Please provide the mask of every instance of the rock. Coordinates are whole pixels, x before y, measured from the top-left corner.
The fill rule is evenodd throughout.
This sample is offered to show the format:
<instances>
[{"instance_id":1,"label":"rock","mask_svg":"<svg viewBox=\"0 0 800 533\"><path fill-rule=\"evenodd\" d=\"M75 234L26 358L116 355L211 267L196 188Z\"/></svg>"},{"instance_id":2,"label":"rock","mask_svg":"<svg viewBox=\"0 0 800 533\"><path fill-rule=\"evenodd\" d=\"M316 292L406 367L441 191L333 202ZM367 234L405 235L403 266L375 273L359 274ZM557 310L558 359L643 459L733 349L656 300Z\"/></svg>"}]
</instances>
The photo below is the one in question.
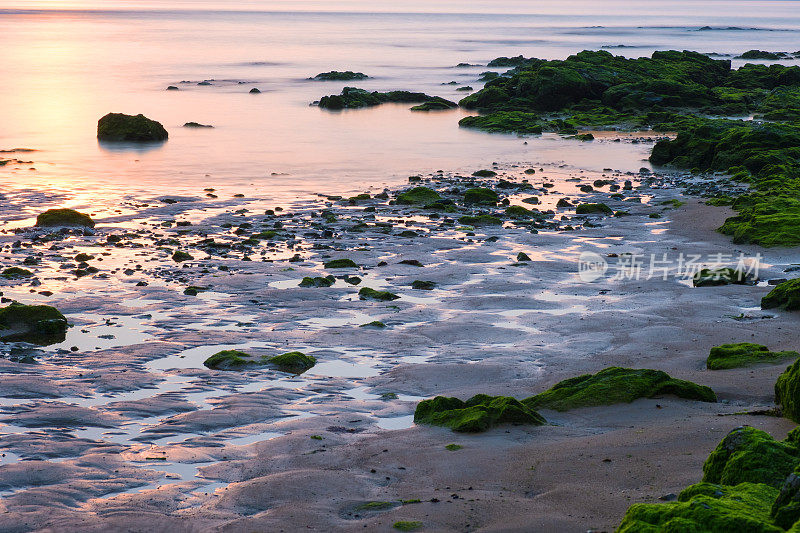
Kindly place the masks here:
<instances>
[{"instance_id":1,"label":"rock","mask_svg":"<svg viewBox=\"0 0 800 533\"><path fill-rule=\"evenodd\" d=\"M397 295L388 291L379 291L369 288L365 287L360 289L359 294L360 299L364 300L367 299L372 299L380 301L389 301L401 298Z\"/></svg>"},{"instance_id":2,"label":"rock","mask_svg":"<svg viewBox=\"0 0 800 533\"><path fill-rule=\"evenodd\" d=\"M583 214L595 214L612 215L614 211L608 206L604 203L584 203L576 206L576 214L582 215Z\"/></svg>"},{"instance_id":3,"label":"rock","mask_svg":"<svg viewBox=\"0 0 800 533\"><path fill-rule=\"evenodd\" d=\"M118 113L110 113L98 120L97 137L100 141L119 142L153 142L164 141L168 139L168 133L160 123L150 119L141 114L135 116Z\"/></svg>"},{"instance_id":4,"label":"rock","mask_svg":"<svg viewBox=\"0 0 800 533\"><path fill-rule=\"evenodd\" d=\"M166 88L167 91L177 91L180 89L176 86L173 86L171 85Z\"/></svg>"},{"instance_id":5,"label":"rock","mask_svg":"<svg viewBox=\"0 0 800 533\"><path fill-rule=\"evenodd\" d=\"M459 223L464 225L477 226L499 226L503 225L503 221L500 219L491 215L487 215L483 215L473 216L463 216L458 219Z\"/></svg>"},{"instance_id":6,"label":"rock","mask_svg":"<svg viewBox=\"0 0 800 533\"><path fill-rule=\"evenodd\" d=\"M244 352L236 350L224 350L214 354L204 361L204 366L212 369L223 370L231 370L240 369L244 367L257 365L258 363L250 358L250 355Z\"/></svg>"},{"instance_id":7,"label":"rock","mask_svg":"<svg viewBox=\"0 0 800 533\"><path fill-rule=\"evenodd\" d=\"M782 415L796 422L800 422L800 359L788 367L778 378L775 385L775 402L782 407Z\"/></svg>"},{"instance_id":8,"label":"rock","mask_svg":"<svg viewBox=\"0 0 800 533\"><path fill-rule=\"evenodd\" d=\"M188 122L183 125L183 127L188 128L213 128L213 126L211 125L206 125L196 122Z\"/></svg>"},{"instance_id":9,"label":"rock","mask_svg":"<svg viewBox=\"0 0 800 533\"><path fill-rule=\"evenodd\" d=\"M738 343L736 344L726 344L711 348L710 353L706 363L707 368L711 370L727 369L748 366L759 363L774 363L784 359L800 357L800 353L792 351L771 352L766 346L757 344L747 343Z\"/></svg>"},{"instance_id":10,"label":"rock","mask_svg":"<svg viewBox=\"0 0 800 533\"><path fill-rule=\"evenodd\" d=\"M498 194L493 190L486 188L473 188L466 190L463 196L464 202L468 204L491 205L495 205L498 201Z\"/></svg>"},{"instance_id":11,"label":"rock","mask_svg":"<svg viewBox=\"0 0 800 533\"><path fill-rule=\"evenodd\" d=\"M332 286L335 282L335 277L331 275L324 277L304 277L298 286L303 287L328 287Z\"/></svg>"},{"instance_id":12,"label":"rock","mask_svg":"<svg viewBox=\"0 0 800 533\"><path fill-rule=\"evenodd\" d=\"M87 227L92 228L96 225L89 215L81 213L71 209L50 209L37 216L36 226L41 227Z\"/></svg>"},{"instance_id":13,"label":"rock","mask_svg":"<svg viewBox=\"0 0 800 533\"><path fill-rule=\"evenodd\" d=\"M342 259L337 259L328 261L324 263L324 268L331 269L354 268L358 268L358 265L352 260L348 258L344 258Z\"/></svg>"},{"instance_id":14,"label":"rock","mask_svg":"<svg viewBox=\"0 0 800 533\"><path fill-rule=\"evenodd\" d=\"M419 186L400 193L396 199L396 203L402 205L426 205L441 200L441 196L434 190L423 186Z\"/></svg>"},{"instance_id":15,"label":"rock","mask_svg":"<svg viewBox=\"0 0 800 533\"><path fill-rule=\"evenodd\" d=\"M773 289L765 296L761 299L761 309L768 309L779 308L788 311L796 311L800 310L800 278L796 278L780 284Z\"/></svg>"},{"instance_id":16,"label":"rock","mask_svg":"<svg viewBox=\"0 0 800 533\"><path fill-rule=\"evenodd\" d=\"M522 252L519 252L517 256L517 261L520 262L527 262L531 261L531 259L526 253Z\"/></svg>"},{"instance_id":17,"label":"rock","mask_svg":"<svg viewBox=\"0 0 800 533\"><path fill-rule=\"evenodd\" d=\"M322 81L347 81L368 79L370 77L365 74L360 72L346 71L331 71L327 72L321 73L312 78L308 78L309 80Z\"/></svg>"},{"instance_id":18,"label":"rock","mask_svg":"<svg viewBox=\"0 0 800 533\"><path fill-rule=\"evenodd\" d=\"M483 170L474 171L472 175L476 177L483 177L487 178L496 176L497 174L498 173L492 170L483 169Z\"/></svg>"},{"instance_id":19,"label":"rock","mask_svg":"<svg viewBox=\"0 0 800 533\"><path fill-rule=\"evenodd\" d=\"M546 422L538 413L512 397L476 395L465 402L457 398L438 396L430 400L425 400L419 403L415 411L414 418L415 423L443 426L459 432L481 432L498 425L512 423L519 424L542 425Z\"/></svg>"},{"instance_id":20,"label":"rock","mask_svg":"<svg viewBox=\"0 0 800 533\"><path fill-rule=\"evenodd\" d=\"M412 289L421 290L432 290L436 287L436 283L431 281L415 280L412 284Z\"/></svg>"},{"instance_id":21,"label":"rock","mask_svg":"<svg viewBox=\"0 0 800 533\"><path fill-rule=\"evenodd\" d=\"M293 351L267 359L268 362L279 370L290 373L296 374L300 374L313 367L317 361L313 356L309 356L297 351Z\"/></svg>"},{"instance_id":22,"label":"rock","mask_svg":"<svg viewBox=\"0 0 800 533\"><path fill-rule=\"evenodd\" d=\"M172 261L179 262L190 261L194 259L194 257L188 253L180 250L175 252L172 256Z\"/></svg>"},{"instance_id":23,"label":"rock","mask_svg":"<svg viewBox=\"0 0 800 533\"><path fill-rule=\"evenodd\" d=\"M47 345L65 341L68 322L62 313L53 307L45 305L25 305L14 302L7 306L0 309L0 338L4 341L21 341L41 345Z\"/></svg>"},{"instance_id":24,"label":"rock","mask_svg":"<svg viewBox=\"0 0 800 533\"><path fill-rule=\"evenodd\" d=\"M7 279L13 279L24 278L33 276L32 272L26 269L18 267L10 267L4 270L0 276Z\"/></svg>"},{"instance_id":25,"label":"rock","mask_svg":"<svg viewBox=\"0 0 800 533\"><path fill-rule=\"evenodd\" d=\"M248 92L251 94L259 94L262 92L257 88L253 88Z\"/></svg>"},{"instance_id":26,"label":"rock","mask_svg":"<svg viewBox=\"0 0 800 533\"><path fill-rule=\"evenodd\" d=\"M714 286L718 286L732 284L746 284L749 280L744 272L730 268L722 268L718 269L702 269L693 276L692 280L695 287Z\"/></svg>"},{"instance_id":27,"label":"rock","mask_svg":"<svg viewBox=\"0 0 800 533\"><path fill-rule=\"evenodd\" d=\"M780 491L771 508L771 515L776 525L788 530L800 520L800 473L797 468L786 479L781 486Z\"/></svg>"},{"instance_id":28,"label":"rock","mask_svg":"<svg viewBox=\"0 0 800 533\"><path fill-rule=\"evenodd\" d=\"M649 398L662 395L672 395L687 399L708 402L716 402L716 396L710 388L687 381L672 378L665 372L656 370L609 367L593 375L588 374L568 379L558 383L547 391L523 400L523 403L534 409L546 408L562 411L583 407L606 405L617 403L629 403L639 398Z\"/></svg>"}]
</instances>

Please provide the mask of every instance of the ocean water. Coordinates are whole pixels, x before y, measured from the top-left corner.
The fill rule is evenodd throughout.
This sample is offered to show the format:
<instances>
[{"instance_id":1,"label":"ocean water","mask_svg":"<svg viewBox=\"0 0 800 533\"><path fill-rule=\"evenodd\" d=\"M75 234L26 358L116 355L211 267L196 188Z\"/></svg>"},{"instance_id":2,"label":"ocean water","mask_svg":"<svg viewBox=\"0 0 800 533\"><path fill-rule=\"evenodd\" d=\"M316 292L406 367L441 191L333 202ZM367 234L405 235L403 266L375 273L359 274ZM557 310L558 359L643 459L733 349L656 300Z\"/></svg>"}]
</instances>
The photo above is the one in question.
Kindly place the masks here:
<instances>
[{"instance_id":1,"label":"ocean water","mask_svg":"<svg viewBox=\"0 0 800 533\"><path fill-rule=\"evenodd\" d=\"M410 89L455 99L465 95L447 81L480 88L477 78L491 58L510 54L560 59L580 50L606 47L623 56L647 55L658 49L683 49L731 54L751 49L794 51L800 48L800 5L795 1L568 2L438 2L433 5L417 1L144 2L8 0L0 5L0 149L23 147L39 150L28 157L35 164L0 169L0 187L62 191L74 206L113 201L121 194L196 193L206 187L248 191L278 198L379 189L404 182L409 174L440 169L472 169L498 161L561 162L587 168L639 169L647 155L647 146L573 143L548 135L528 139L459 129L457 123L466 111L415 113L406 105L388 105L366 110L328 112L308 104L349 84L375 90ZM110 147L97 144L96 119L109 112L142 113L163 123L171 134L167 144L146 147ZM330 69L363 71L374 78L355 83L307 81L308 77ZM213 125L215 129L191 131L180 126L189 120ZM259 96L247 93L253 86L263 91ZM179 85L181 91L165 91L167 85ZM210 86L197 86L201 80L214 80ZM456 68L463 61L477 66Z\"/></svg>"}]
</instances>

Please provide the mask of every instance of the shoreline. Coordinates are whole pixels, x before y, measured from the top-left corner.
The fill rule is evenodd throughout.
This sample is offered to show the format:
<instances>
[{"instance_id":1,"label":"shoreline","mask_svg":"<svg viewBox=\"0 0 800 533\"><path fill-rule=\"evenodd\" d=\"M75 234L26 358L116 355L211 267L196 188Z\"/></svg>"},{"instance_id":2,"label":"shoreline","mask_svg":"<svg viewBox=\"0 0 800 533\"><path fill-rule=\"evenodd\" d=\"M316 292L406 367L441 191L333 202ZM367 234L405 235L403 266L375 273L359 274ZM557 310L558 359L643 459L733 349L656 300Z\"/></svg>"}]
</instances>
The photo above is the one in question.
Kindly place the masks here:
<instances>
[{"instance_id":1,"label":"shoreline","mask_svg":"<svg viewBox=\"0 0 800 533\"><path fill-rule=\"evenodd\" d=\"M442 228L413 208L396 206L373 213L391 229L383 238L340 230L370 214L366 209L384 202L329 203L338 221L329 224L339 237L332 249L296 246L306 260L299 263L247 261L210 255L186 269L168 265L164 252L152 257L154 267L109 291L130 299L132 281L149 279L149 286L137 289L141 305L117 320L138 333L124 346L47 356L35 371L3 359L5 386L22 387L14 373L34 374L43 386L55 370L72 367L48 401L78 402L108 394L108 401L57 410L27 391L15 403L36 405L3 413L36 426L49 419L74 428L94 416L98 427L57 441L48 453L59 462L22 461L1 467L0 482L15 487L9 475L30 476L31 469L61 465L85 487L65 508L37 508L37 500L63 495L65 488L54 477L35 488L18 488L3 500L2 529L12 531L164 527L175 531L281 529L389 530L397 520L419 520L432 531L607 530L615 528L630 503L656 500L696 481L703 460L729 430L746 422L781 438L793 425L789 420L733 413L771 404L772 385L787 363L721 371L703 370L709 347L736 341L765 342L774 350L792 349L794 318L788 314L750 311L766 287L736 286L693 288L673 280L581 282L575 273L579 250L661 253L688 248L708 254L760 248L734 245L715 231L728 208L710 208L693 199L673 210L657 204L679 197L677 189L635 189L630 194L645 201L614 204L605 192L569 193L602 173L548 170L544 173L560 192L542 196L581 198L630 209L630 217L588 217L601 227L534 234L519 228L478 228L473 232ZM465 398L477 393L529 396L565 378L613 365L656 369L714 388L722 403L701 404L668 397L560 413L541 411L551 425L530 428L503 426L478 435L465 435L426 425L384 432L381 425L405 424L417 401L439 394ZM325 366L321 373L293 378L246 372L210 372L200 364L208 354L195 348L250 344L255 355L285 348L312 349ZM330 289L294 289L302 276L321 275L324 256L355 258L364 286L401 292L394 304L365 303L339 282ZM234 206L186 218L182 202L167 205L160 216L191 219L193 225L157 231L206 233L229 220L252 220L256 212L234 214ZM80 289L74 296L56 294L67 313L123 316L119 302L98 302ZM175 485L163 478L158 489L135 492L154 481L161 453L176 471L193 471L222 485L216 490L180 473ZM87 460L99 472L122 468L126 494L93 485L84 468ZM114 444L113 427L144 419L143 445ZM308 212L321 209L315 202L303 202L283 224L302 236ZM129 262L142 262L159 247L127 246L109 250ZM214 289L193 299L177 295L176 286L211 281ZM498 177L543 183L542 172L524 177L521 166L503 165ZM271 439L236 446L209 435L220 433L238 438L270 433ZM431 279L442 286L429 295L407 289L413 279ZM422 500L365 512L355 510L360 503ZM213 317L221 311L245 326L215 326ZM355 327L371 318L384 320L389 327L379 331ZM790 250L759 249L775 260L790 261ZM292 254L279 243L264 256L287 259ZM518 250L534 257L527 266L512 262ZM222 260L235 272L202 272ZM730 318L741 313L775 318L741 321ZM400 259L421 259L424 268L396 264ZM4 448L16 451L26 442L6 439ZM400 394L397 402L379 399L385 391ZM647 219L653 210L666 214L660 221ZM400 229L418 232L416 238L400 237ZM137 398L148 387L155 387L152 398ZM444 448L452 442L464 447L453 452ZM474 179L443 174L455 182ZM768 278L782 270L769 267Z\"/></svg>"}]
</instances>

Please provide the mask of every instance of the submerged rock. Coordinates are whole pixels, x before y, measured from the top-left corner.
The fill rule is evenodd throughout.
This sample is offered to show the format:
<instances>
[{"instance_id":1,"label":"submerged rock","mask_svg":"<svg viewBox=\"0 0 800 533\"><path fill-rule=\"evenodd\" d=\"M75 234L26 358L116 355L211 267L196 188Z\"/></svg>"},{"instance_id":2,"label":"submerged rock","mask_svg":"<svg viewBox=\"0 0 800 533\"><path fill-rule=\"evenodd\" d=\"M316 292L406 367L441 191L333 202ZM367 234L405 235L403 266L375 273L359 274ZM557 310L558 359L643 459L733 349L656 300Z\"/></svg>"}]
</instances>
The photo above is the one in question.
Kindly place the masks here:
<instances>
[{"instance_id":1,"label":"submerged rock","mask_svg":"<svg viewBox=\"0 0 800 533\"><path fill-rule=\"evenodd\" d=\"M141 114L135 116L118 113L110 113L98 120L97 137L100 141L123 142L154 142L167 140L168 134L161 123L150 119Z\"/></svg>"},{"instance_id":2,"label":"submerged rock","mask_svg":"<svg viewBox=\"0 0 800 533\"><path fill-rule=\"evenodd\" d=\"M0 275L4 278L9 279L24 278L33 276L32 272L26 269L19 267L10 267L2 271Z\"/></svg>"},{"instance_id":3,"label":"submerged rock","mask_svg":"<svg viewBox=\"0 0 800 533\"><path fill-rule=\"evenodd\" d=\"M75 226L92 228L96 225L89 215L70 209L50 209L37 216L36 226L41 227L66 227Z\"/></svg>"},{"instance_id":4,"label":"submerged rock","mask_svg":"<svg viewBox=\"0 0 800 533\"><path fill-rule=\"evenodd\" d=\"M800 357L800 353L793 351L770 352L767 346L750 343L737 343L735 344L726 344L711 348L706 364L707 368L711 370L727 369L748 366L759 363L774 363L784 359Z\"/></svg>"},{"instance_id":5,"label":"submerged rock","mask_svg":"<svg viewBox=\"0 0 800 533\"><path fill-rule=\"evenodd\" d=\"M761 303L762 309L768 309L779 308L788 311L795 311L800 310L800 278L796 278L782 283L778 285L762 298Z\"/></svg>"},{"instance_id":6,"label":"submerged rock","mask_svg":"<svg viewBox=\"0 0 800 533\"><path fill-rule=\"evenodd\" d=\"M523 400L526 405L534 409L545 408L563 411L577 408L622 403L629 403L639 398L648 398L661 395L674 395L682 398L707 402L716 402L716 396L710 388L687 381L671 378L667 373L658 370L609 367L593 375L588 374L561 381L547 391Z\"/></svg>"},{"instance_id":7,"label":"submerged rock","mask_svg":"<svg viewBox=\"0 0 800 533\"><path fill-rule=\"evenodd\" d=\"M514 398L502 396L476 395L465 402L457 398L438 396L432 399L420 402L415 410L414 423L443 426L459 432L481 432L498 425L512 423L521 424L542 425L547 421L535 411Z\"/></svg>"},{"instance_id":8,"label":"submerged rock","mask_svg":"<svg viewBox=\"0 0 800 533\"><path fill-rule=\"evenodd\" d=\"M63 314L55 308L47 305L25 305L14 302L0 310L0 339L7 341L20 341L43 345L53 344L65 341L68 323Z\"/></svg>"},{"instance_id":9,"label":"submerged rock","mask_svg":"<svg viewBox=\"0 0 800 533\"><path fill-rule=\"evenodd\" d=\"M423 93L404 91L374 92L352 87L345 87L339 95L332 95L321 98L318 104L320 108L335 110L350 108L372 107L385 103L406 103L431 104L435 102L453 107L458 105L441 97L431 96Z\"/></svg>"}]
</instances>

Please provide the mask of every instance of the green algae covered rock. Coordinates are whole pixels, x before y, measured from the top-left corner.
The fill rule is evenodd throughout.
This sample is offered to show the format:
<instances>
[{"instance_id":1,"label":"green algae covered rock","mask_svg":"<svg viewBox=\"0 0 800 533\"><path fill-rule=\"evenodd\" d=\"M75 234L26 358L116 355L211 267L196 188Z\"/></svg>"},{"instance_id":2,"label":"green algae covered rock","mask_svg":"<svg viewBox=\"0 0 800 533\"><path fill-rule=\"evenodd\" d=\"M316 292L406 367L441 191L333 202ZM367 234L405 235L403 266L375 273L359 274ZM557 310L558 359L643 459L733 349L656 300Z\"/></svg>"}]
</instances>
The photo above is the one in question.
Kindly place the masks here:
<instances>
[{"instance_id":1,"label":"green algae covered rock","mask_svg":"<svg viewBox=\"0 0 800 533\"><path fill-rule=\"evenodd\" d=\"M447 110L457 108L457 103L449 101L442 98L438 98L433 100L427 101L421 104L410 107L411 111L432 111Z\"/></svg>"},{"instance_id":2,"label":"green algae covered rock","mask_svg":"<svg viewBox=\"0 0 800 533\"><path fill-rule=\"evenodd\" d=\"M523 219L527 218L531 218L535 216L534 212L523 207L518 205L511 205L506 208L505 214L513 218Z\"/></svg>"},{"instance_id":3,"label":"green algae covered rock","mask_svg":"<svg viewBox=\"0 0 800 533\"><path fill-rule=\"evenodd\" d=\"M795 311L800 310L800 278L796 278L782 283L773 288L767 295L762 298L761 303L762 309L768 309L779 308L788 311Z\"/></svg>"},{"instance_id":4,"label":"green algae covered rock","mask_svg":"<svg viewBox=\"0 0 800 533\"><path fill-rule=\"evenodd\" d=\"M704 482L726 485L736 485L740 483L758 483L779 488L800 462L800 451L795 441L777 441L769 434L761 430L747 426L734 429L726 436L709 456L703 466Z\"/></svg>"},{"instance_id":5,"label":"green algae covered rock","mask_svg":"<svg viewBox=\"0 0 800 533\"><path fill-rule=\"evenodd\" d=\"M300 374L313 367L316 363L316 358L312 356L308 356L298 351L293 351L267 359L267 362L282 371L296 374Z\"/></svg>"},{"instance_id":6,"label":"green algae covered rock","mask_svg":"<svg viewBox=\"0 0 800 533\"><path fill-rule=\"evenodd\" d=\"M324 267L328 269L355 268L358 268L358 265L352 260L348 258L344 258L342 259L337 259L328 261L324 263Z\"/></svg>"},{"instance_id":7,"label":"green algae covered rock","mask_svg":"<svg viewBox=\"0 0 800 533\"><path fill-rule=\"evenodd\" d=\"M475 215L477 216L466 215L459 218L458 220L460 224L472 226L499 226L503 225L503 220L494 216L485 214Z\"/></svg>"},{"instance_id":8,"label":"green algae covered rock","mask_svg":"<svg viewBox=\"0 0 800 533\"><path fill-rule=\"evenodd\" d=\"M796 422L800 422L800 359L787 368L778 378L775 385L775 393L776 403L782 407L782 412L784 416Z\"/></svg>"},{"instance_id":9,"label":"green algae covered rock","mask_svg":"<svg viewBox=\"0 0 800 533\"><path fill-rule=\"evenodd\" d=\"M711 370L727 369L748 366L759 363L774 363L784 359L800 357L800 353L792 351L771 352L766 346L752 343L737 343L735 344L726 344L711 348L706 364L707 368Z\"/></svg>"},{"instance_id":10,"label":"green algae covered rock","mask_svg":"<svg viewBox=\"0 0 800 533\"><path fill-rule=\"evenodd\" d=\"M465 191L463 198L464 202L468 204L491 205L495 205L499 200L497 193L491 189L479 187L480 188L472 188Z\"/></svg>"},{"instance_id":11,"label":"green algae covered rock","mask_svg":"<svg viewBox=\"0 0 800 533\"><path fill-rule=\"evenodd\" d=\"M771 509L771 515L775 524L782 528L789 529L800 520L800 471L796 470L788 476L781 487L780 492Z\"/></svg>"},{"instance_id":12,"label":"green algae covered rock","mask_svg":"<svg viewBox=\"0 0 800 533\"><path fill-rule=\"evenodd\" d=\"M245 367L258 365L257 361L251 359L250 355L244 352L236 350L224 350L214 354L205 360L203 364L210 369L227 370L241 369Z\"/></svg>"},{"instance_id":13,"label":"green algae covered rock","mask_svg":"<svg viewBox=\"0 0 800 533\"><path fill-rule=\"evenodd\" d=\"M7 306L0 309L0 340L7 341L20 341L43 345L54 344L65 340L66 332L69 326L67 321L63 314L55 308L47 305L26 305L14 302Z\"/></svg>"},{"instance_id":14,"label":"green algae covered rock","mask_svg":"<svg viewBox=\"0 0 800 533\"><path fill-rule=\"evenodd\" d=\"M335 282L335 277L330 275L325 277L304 277L299 284L300 287L314 287L318 288L323 287L328 287L332 286Z\"/></svg>"},{"instance_id":15,"label":"green algae covered rock","mask_svg":"<svg viewBox=\"0 0 800 533\"><path fill-rule=\"evenodd\" d=\"M702 269L694 274L692 279L694 287L719 286L731 284L747 284L748 278L744 272L730 268L721 268L717 269Z\"/></svg>"},{"instance_id":16,"label":"green algae covered rock","mask_svg":"<svg viewBox=\"0 0 800 533\"><path fill-rule=\"evenodd\" d=\"M435 102L452 107L457 107L455 103L440 97L432 96L423 93L404 91L374 92L352 87L344 87L340 95L333 95L322 97L318 104L320 108L335 110L373 107L385 103L402 103L431 104Z\"/></svg>"},{"instance_id":17,"label":"green algae covered rock","mask_svg":"<svg viewBox=\"0 0 800 533\"><path fill-rule=\"evenodd\" d=\"M86 227L94 227L95 223L89 215L70 209L50 209L37 216L36 226L41 227L67 227L71 226Z\"/></svg>"},{"instance_id":18,"label":"green algae covered rock","mask_svg":"<svg viewBox=\"0 0 800 533\"><path fill-rule=\"evenodd\" d=\"M398 195L396 199L396 204L407 205L427 205L442 199L440 195L434 190L423 186L419 186L403 192Z\"/></svg>"},{"instance_id":19,"label":"green algae covered rock","mask_svg":"<svg viewBox=\"0 0 800 533\"><path fill-rule=\"evenodd\" d=\"M2 271L0 275L4 278L9 279L25 278L30 277L34 274L32 272L26 269L19 267L9 267Z\"/></svg>"},{"instance_id":20,"label":"green algae covered rock","mask_svg":"<svg viewBox=\"0 0 800 533\"><path fill-rule=\"evenodd\" d=\"M391 301L400 298L399 296L395 294L388 291L380 291L370 288L364 287L359 290L359 298L363 300L367 299L371 299L381 301Z\"/></svg>"},{"instance_id":21,"label":"green algae covered rock","mask_svg":"<svg viewBox=\"0 0 800 533\"><path fill-rule=\"evenodd\" d=\"M168 133L161 123L150 119L141 114L135 116L118 113L110 113L98 120L97 137L100 141L121 142L155 142L168 140Z\"/></svg>"},{"instance_id":22,"label":"green algae covered rock","mask_svg":"<svg viewBox=\"0 0 800 533\"><path fill-rule=\"evenodd\" d=\"M396 530L406 532L417 531L423 527L423 523L419 521L404 521L396 521L392 527Z\"/></svg>"},{"instance_id":23,"label":"green algae covered rock","mask_svg":"<svg viewBox=\"0 0 800 533\"><path fill-rule=\"evenodd\" d=\"M679 496L677 502L660 504L636 504L630 507L618 529L617 533L726 533L737 532L760 533L781 533L784 529L773 524L770 514L771 506L778 493L777 489L763 484L743 483L733 486L725 486L708 483L700 483L686 488Z\"/></svg>"},{"instance_id":24,"label":"green algae covered rock","mask_svg":"<svg viewBox=\"0 0 800 533\"><path fill-rule=\"evenodd\" d=\"M716 402L716 396L710 388L687 381L672 378L665 372L656 370L609 367L593 375L588 374L561 381L547 391L523 400L524 404L533 409L547 408L562 411L578 408L619 403L629 403L639 398L648 398L660 395L674 395L682 398L707 402Z\"/></svg>"},{"instance_id":25,"label":"green algae covered rock","mask_svg":"<svg viewBox=\"0 0 800 533\"><path fill-rule=\"evenodd\" d=\"M346 71L331 71L327 72L321 73L308 80L323 81L343 81L362 80L370 77L365 74L360 72Z\"/></svg>"},{"instance_id":26,"label":"green algae covered rock","mask_svg":"<svg viewBox=\"0 0 800 533\"><path fill-rule=\"evenodd\" d=\"M614 212L609 206L604 203L585 203L576 206L576 214L597 214L612 215Z\"/></svg>"},{"instance_id":27,"label":"green algae covered rock","mask_svg":"<svg viewBox=\"0 0 800 533\"><path fill-rule=\"evenodd\" d=\"M459 127L477 129L492 133L508 133L527 134L532 135L541 134L545 125L538 114L518 111L500 111L487 115L463 117L459 122Z\"/></svg>"},{"instance_id":28,"label":"green algae covered rock","mask_svg":"<svg viewBox=\"0 0 800 533\"><path fill-rule=\"evenodd\" d=\"M421 290L432 290L436 287L436 283L432 281L419 280L415 280L412 284L412 289Z\"/></svg>"},{"instance_id":29,"label":"green algae covered rock","mask_svg":"<svg viewBox=\"0 0 800 533\"><path fill-rule=\"evenodd\" d=\"M420 424L427 424L447 427L459 432L481 432L498 425L511 423L520 424L542 425L546 422L537 412L512 397L499 396L495 397L479 394L471 398L465 402L457 398L438 396L432 399L420 402L415 410L414 422Z\"/></svg>"},{"instance_id":30,"label":"green algae covered rock","mask_svg":"<svg viewBox=\"0 0 800 533\"><path fill-rule=\"evenodd\" d=\"M180 250L175 252L172 256L172 260L176 262L181 262L190 261L194 259L192 255L186 252Z\"/></svg>"}]
</instances>

